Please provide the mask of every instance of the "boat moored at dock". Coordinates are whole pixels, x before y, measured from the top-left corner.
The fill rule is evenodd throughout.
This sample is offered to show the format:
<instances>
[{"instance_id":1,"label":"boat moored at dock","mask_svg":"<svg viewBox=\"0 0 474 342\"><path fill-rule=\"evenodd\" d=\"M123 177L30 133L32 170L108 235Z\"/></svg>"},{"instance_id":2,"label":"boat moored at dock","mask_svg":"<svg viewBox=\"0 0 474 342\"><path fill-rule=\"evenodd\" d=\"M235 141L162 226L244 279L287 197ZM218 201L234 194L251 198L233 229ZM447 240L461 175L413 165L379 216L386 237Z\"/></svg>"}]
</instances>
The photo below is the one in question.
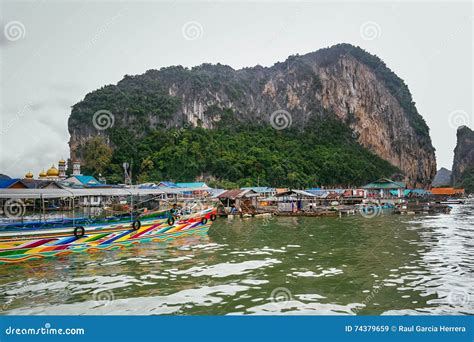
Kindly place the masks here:
<instances>
[{"instance_id":1,"label":"boat moored at dock","mask_svg":"<svg viewBox=\"0 0 474 342\"><path fill-rule=\"evenodd\" d=\"M91 226L67 227L21 231L11 231L3 232L0 236L0 264L25 261L35 259L65 255L75 252L106 250L121 248L143 242L157 242L171 240L184 236L195 234L201 235L206 234L211 224L216 218L216 211L213 207L196 213L180 217L156 218L142 221L138 220L124 224L125 223Z\"/></svg>"}]
</instances>

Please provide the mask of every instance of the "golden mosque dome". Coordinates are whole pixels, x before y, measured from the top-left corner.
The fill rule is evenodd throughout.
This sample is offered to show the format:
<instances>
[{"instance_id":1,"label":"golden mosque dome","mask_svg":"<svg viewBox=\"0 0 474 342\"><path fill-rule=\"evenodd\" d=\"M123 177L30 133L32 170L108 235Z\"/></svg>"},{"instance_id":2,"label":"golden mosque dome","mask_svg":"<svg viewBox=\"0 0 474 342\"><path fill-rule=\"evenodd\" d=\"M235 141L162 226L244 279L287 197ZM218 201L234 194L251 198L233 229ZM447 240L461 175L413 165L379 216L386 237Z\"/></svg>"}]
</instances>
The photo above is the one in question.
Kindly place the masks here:
<instances>
[{"instance_id":1,"label":"golden mosque dome","mask_svg":"<svg viewBox=\"0 0 474 342\"><path fill-rule=\"evenodd\" d=\"M47 177L47 174L44 170L39 173L39 178L42 178Z\"/></svg>"},{"instance_id":2,"label":"golden mosque dome","mask_svg":"<svg viewBox=\"0 0 474 342\"><path fill-rule=\"evenodd\" d=\"M59 171L53 164L49 170L48 168L47 175L49 177L58 177L59 175Z\"/></svg>"},{"instance_id":3,"label":"golden mosque dome","mask_svg":"<svg viewBox=\"0 0 474 342\"><path fill-rule=\"evenodd\" d=\"M33 174L30 172L29 172L25 175L25 179L33 179Z\"/></svg>"}]
</instances>

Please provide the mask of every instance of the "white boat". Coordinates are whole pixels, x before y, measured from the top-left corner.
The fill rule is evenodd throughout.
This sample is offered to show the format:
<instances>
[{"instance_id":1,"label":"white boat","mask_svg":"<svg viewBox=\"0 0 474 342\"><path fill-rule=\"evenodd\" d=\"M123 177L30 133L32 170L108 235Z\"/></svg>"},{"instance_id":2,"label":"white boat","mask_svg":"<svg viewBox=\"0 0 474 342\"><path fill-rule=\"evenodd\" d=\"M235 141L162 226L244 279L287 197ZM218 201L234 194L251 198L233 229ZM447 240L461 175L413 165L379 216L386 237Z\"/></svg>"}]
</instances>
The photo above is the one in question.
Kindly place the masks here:
<instances>
[{"instance_id":1,"label":"white boat","mask_svg":"<svg viewBox=\"0 0 474 342\"><path fill-rule=\"evenodd\" d=\"M438 202L441 204L451 205L452 204L464 204L465 202L465 200L461 199L449 199L447 200Z\"/></svg>"}]
</instances>

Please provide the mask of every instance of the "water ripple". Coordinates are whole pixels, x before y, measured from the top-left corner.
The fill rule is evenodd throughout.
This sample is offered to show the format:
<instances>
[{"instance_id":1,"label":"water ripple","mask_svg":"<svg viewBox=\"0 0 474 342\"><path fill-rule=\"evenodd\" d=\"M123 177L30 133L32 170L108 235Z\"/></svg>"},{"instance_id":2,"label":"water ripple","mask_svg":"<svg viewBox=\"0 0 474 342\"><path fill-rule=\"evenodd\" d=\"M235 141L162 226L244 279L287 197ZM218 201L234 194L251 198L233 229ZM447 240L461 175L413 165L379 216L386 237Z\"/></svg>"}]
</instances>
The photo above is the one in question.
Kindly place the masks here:
<instances>
[{"instance_id":1,"label":"water ripple","mask_svg":"<svg viewBox=\"0 0 474 342\"><path fill-rule=\"evenodd\" d=\"M404 216L384 216L367 219L358 217L324 218L277 217L266 223L261 220L216 220L207 235L180 239L167 243L148 243L114 251L91 253L78 253L55 259L39 260L21 264L0 266L0 307L4 314L132 314L180 314L223 315L227 314L288 315L313 315L326 314L337 315L474 314L474 202L455 207L450 215Z\"/></svg>"}]
</instances>

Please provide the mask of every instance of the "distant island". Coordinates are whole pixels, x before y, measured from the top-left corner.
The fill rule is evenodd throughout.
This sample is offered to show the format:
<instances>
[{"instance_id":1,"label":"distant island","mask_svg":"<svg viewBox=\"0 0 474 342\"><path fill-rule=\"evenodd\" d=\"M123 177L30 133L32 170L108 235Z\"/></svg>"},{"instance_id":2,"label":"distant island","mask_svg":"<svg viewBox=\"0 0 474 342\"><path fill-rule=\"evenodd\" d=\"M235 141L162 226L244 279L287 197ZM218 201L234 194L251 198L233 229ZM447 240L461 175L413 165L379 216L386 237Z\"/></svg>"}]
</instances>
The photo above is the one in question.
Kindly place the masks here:
<instances>
[{"instance_id":1,"label":"distant island","mask_svg":"<svg viewBox=\"0 0 474 342\"><path fill-rule=\"evenodd\" d=\"M236 70L228 66L205 64L188 69L180 66L151 70L136 76L127 75L116 85L107 85L86 95L84 99L73 106L69 121L71 159L81 161L85 173L100 174L112 183L123 181L122 163L130 163L134 180L141 182L165 180L183 181L202 180L213 186L230 188L235 187L261 185L301 188L315 185L338 186L361 185L382 177L404 180L411 187L429 187L436 173L436 161L428 127L416 108L407 85L377 57L357 47L347 44L340 44L303 55L295 55L270 67L258 66Z\"/></svg>"}]
</instances>

